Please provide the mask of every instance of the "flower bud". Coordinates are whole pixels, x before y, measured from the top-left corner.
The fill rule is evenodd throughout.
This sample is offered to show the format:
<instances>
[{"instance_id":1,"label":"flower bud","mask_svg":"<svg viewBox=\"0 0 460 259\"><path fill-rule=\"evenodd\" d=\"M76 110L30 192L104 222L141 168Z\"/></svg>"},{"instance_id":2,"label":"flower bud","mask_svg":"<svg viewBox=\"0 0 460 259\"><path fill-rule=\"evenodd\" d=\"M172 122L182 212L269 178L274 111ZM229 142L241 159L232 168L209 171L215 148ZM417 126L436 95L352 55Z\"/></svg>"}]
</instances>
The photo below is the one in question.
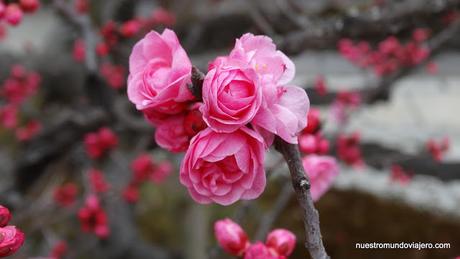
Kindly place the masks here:
<instances>
[{"instance_id":1,"label":"flower bud","mask_svg":"<svg viewBox=\"0 0 460 259\"><path fill-rule=\"evenodd\" d=\"M285 256L289 256L293 251L295 247L296 242L296 238L294 234L291 232L287 230L283 229L276 229L269 233L268 237L267 235L266 245L271 248L275 250L279 255Z\"/></svg>"},{"instance_id":2,"label":"flower bud","mask_svg":"<svg viewBox=\"0 0 460 259\"><path fill-rule=\"evenodd\" d=\"M221 247L227 252L232 255L238 256L242 255L249 245L248 237L242 228L236 223L229 219L224 219L216 222L214 226L215 234L217 240Z\"/></svg>"},{"instance_id":3,"label":"flower bud","mask_svg":"<svg viewBox=\"0 0 460 259\"><path fill-rule=\"evenodd\" d=\"M257 242L249 247L246 251L244 257L244 259L286 259L285 257L277 254L277 252L273 249L260 242Z\"/></svg>"},{"instance_id":4,"label":"flower bud","mask_svg":"<svg viewBox=\"0 0 460 259\"><path fill-rule=\"evenodd\" d=\"M38 9L40 5L40 1L38 0L20 0L20 2L19 3L23 11L26 12L30 13L34 12Z\"/></svg>"},{"instance_id":5,"label":"flower bud","mask_svg":"<svg viewBox=\"0 0 460 259\"><path fill-rule=\"evenodd\" d=\"M12 3L13 4L8 4L8 5L5 10L5 16L4 18L10 25L15 26L19 24L22 20L23 15L23 11L21 9L18 4Z\"/></svg>"},{"instance_id":6,"label":"flower bud","mask_svg":"<svg viewBox=\"0 0 460 259\"><path fill-rule=\"evenodd\" d=\"M0 227L2 227L6 226L11 219L11 215L9 209L1 205L0 206Z\"/></svg>"},{"instance_id":7,"label":"flower bud","mask_svg":"<svg viewBox=\"0 0 460 259\"><path fill-rule=\"evenodd\" d=\"M6 226L8 227L0 228L0 257L5 257L11 255L17 251L22 245L24 242L24 233L20 231L20 230L13 226Z\"/></svg>"}]
</instances>

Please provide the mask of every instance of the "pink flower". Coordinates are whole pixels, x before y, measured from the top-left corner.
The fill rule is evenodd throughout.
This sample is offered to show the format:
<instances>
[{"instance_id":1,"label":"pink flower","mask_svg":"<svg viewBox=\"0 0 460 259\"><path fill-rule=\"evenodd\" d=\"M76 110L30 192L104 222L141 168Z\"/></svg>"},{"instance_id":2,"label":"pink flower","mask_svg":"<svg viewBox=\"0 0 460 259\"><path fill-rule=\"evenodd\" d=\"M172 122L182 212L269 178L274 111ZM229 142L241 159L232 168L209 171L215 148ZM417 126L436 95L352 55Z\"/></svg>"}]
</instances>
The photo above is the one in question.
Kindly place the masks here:
<instances>
[{"instance_id":1,"label":"pink flower","mask_svg":"<svg viewBox=\"0 0 460 259\"><path fill-rule=\"evenodd\" d=\"M267 246L260 242L257 242L249 247L246 252L244 256L244 259L285 259L285 257L283 256L277 255L276 252L268 248Z\"/></svg>"},{"instance_id":2,"label":"pink flower","mask_svg":"<svg viewBox=\"0 0 460 259\"><path fill-rule=\"evenodd\" d=\"M18 122L18 107L14 105L9 104L3 107L0 107L0 126L5 128L8 129L12 129L16 127Z\"/></svg>"},{"instance_id":3,"label":"pink flower","mask_svg":"<svg viewBox=\"0 0 460 259\"><path fill-rule=\"evenodd\" d=\"M194 97L186 85L191 82L191 63L185 51L180 44L175 33L169 29L165 29L161 35L154 31L149 33L135 45L130 56L129 63L128 96L131 102L133 102L138 110L151 110L155 112L150 115L157 113L162 114L176 114L182 111L185 107L184 102L191 101ZM155 122L154 117L150 117Z\"/></svg>"},{"instance_id":4,"label":"pink flower","mask_svg":"<svg viewBox=\"0 0 460 259\"><path fill-rule=\"evenodd\" d=\"M287 230L283 229L276 229L269 233L267 237L266 244L269 247L273 249L277 252L278 255L287 256L291 255L295 247L296 242L296 238L294 234L291 232Z\"/></svg>"},{"instance_id":5,"label":"pink flower","mask_svg":"<svg viewBox=\"0 0 460 259\"><path fill-rule=\"evenodd\" d=\"M311 185L311 189L310 189L313 201L317 201L331 186L334 179L338 176L339 169L336 161L334 157L326 156L308 155L303 158L303 165L308 176L309 176Z\"/></svg>"},{"instance_id":6,"label":"pink flower","mask_svg":"<svg viewBox=\"0 0 460 259\"><path fill-rule=\"evenodd\" d=\"M139 183L144 181L148 179L153 171L155 166L153 161L149 154L141 154L132 161L131 165L131 169L133 172L133 177L134 182Z\"/></svg>"},{"instance_id":7,"label":"pink flower","mask_svg":"<svg viewBox=\"0 0 460 259\"><path fill-rule=\"evenodd\" d=\"M12 3L8 4L5 10L4 18L10 25L15 26L19 24L22 20L23 16L23 12L19 5L15 3Z\"/></svg>"},{"instance_id":8,"label":"pink flower","mask_svg":"<svg viewBox=\"0 0 460 259\"><path fill-rule=\"evenodd\" d=\"M6 5L2 2L4 1L0 1L0 19L3 18L4 15L6 10Z\"/></svg>"},{"instance_id":9,"label":"pink flower","mask_svg":"<svg viewBox=\"0 0 460 259\"><path fill-rule=\"evenodd\" d=\"M250 33L246 33L241 38L237 39L234 49L230 53L229 57L233 59L245 60L261 77L264 82L271 82L278 85L283 85L289 83L294 78L295 70L295 66L289 58L280 51L276 50L276 46L273 42L272 39L267 36L258 35L256 36Z\"/></svg>"},{"instance_id":10,"label":"pink flower","mask_svg":"<svg viewBox=\"0 0 460 259\"><path fill-rule=\"evenodd\" d=\"M78 189L75 183L67 183L55 189L53 196L55 202L61 206L65 207L71 205L75 202L76 197L78 193Z\"/></svg>"},{"instance_id":11,"label":"pink flower","mask_svg":"<svg viewBox=\"0 0 460 259\"><path fill-rule=\"evenodd\" d=\"M0 227L2 227L6 226L11 219L11 214L9 210L5 207L1 205L0 206Z\"/></svg>"},{"instance_id":12,"label":"pink flower","mask_svg":"<svg viewBox=\"0 0 460 259\"><path fill-rule=\"evenodd\" d=\"M167 178L171 173L173 169L173 168L172 164L168 161L162 161L157 165L150 178L153 183L159 184L165 181Z\"/></svg>"},{"instance_id":13,"label":"pink flower","mask_svg":"<svg viewBox=\"0 0 460 259\"><path fill-rule=\"evenodd\" d=\"M184 122L185 116L182 114L178 115L174 115L164 120L157 125L155 132L155 140L158 145L163 148L171 152L181 152L186 151L189 145L190 138L186 133L184 127Z\"/></svg>"},{"instance_id":14,"label":"pink flower","mask_svg":"<svg viewBox=\"0 0 460 259\"><path fill-rule=\"evenodd\" d=\"M50 255L51 259L60 259L64 257L64 256L68 251L68 246L66 242L64 241L60 241L56 243L52 249Z\"/></svg>"},{"instance_id":15,"label":"pink flower","mask_svg":"<svg viewBox=\"0 0 460 259\"><path fill-rule=\"evenodd\" d=\"M134 36L141 30L142 26L142 22L136 19L131 19L133 20L129 20L123 23L120 28L120 34L124 37L129 38Z\"/></svg>"},{"instance_id":16,"label":"pink flower","mask_svg":"<svg viewBox=\"0 0 460 259\"><path fill-rule=\"evenodd\" d=\"M261 129L277 135L286 141L293 144L297 144L298 133L307 126L307 115L309 108L309 99L304 89L296 86L283 86L275 87L272 85L266 85L264 88L264 102L252 122L259 130Z\"/></svg>"},{"instance_id":17,"label":"pink flower","mask_svg":"<svg viewBox=\"0 0 460 259\"><path fill-rule=\"evenodd\" d=\"M404 186L408 185L412 179L413 175L414 174L405 171L401 166L397 165L392 165L391 169L391 173L390 178L393 182L397 182Z\"/></svg>"},{"instance_id":18,"label":"pink flower","mask_svg":"<svg viewBox=\"0 0 460 259\"><path fill-rule=\"evenodd\" d=\"M136 203L139 199L139 185L136 183L131 183L125 187L123 191L122 195L125 201L129 203Z\"/></svg>"},{"instance_id":19,"label":"pink flower","mask_svg":"<svg viewBox=\"0 0 460 259\"><path fill-rule=\"evenodd\" d=\"M84 207L80 208L78 212L78 217L80 221L81 227L84 232L93 232L97 236L102 239L107 238L110 233L110 230L108 224L108 220L106 212L103 209L100 204L98 197L94 195L89 195L86 200Z\"/></svg>"},{"instance_id":20,"label":"pink flower","mask_svg":"<svg viewBox=\"0 0 460 259\"><path fill-rule=\"evenodd\" d=\"M25 239L25 236L23 232L18 229L14 226L5 226L7 227L0 228L0 257L4 257L9 256L16 252L23 244Z\"/></svg>"},{"instance_id":21,"label":"pink flower","mask_svg":"<svg viewBox=\"0 0 460 259\"><path fill-rule=\"evenodd\" d=\"M20 0L19 2L21 7L23 11L31 13L36 11L40 6L40 1L38 0Z\"/></svg>"},{"instance_id":22,"label":"pink flower","mask_svg":"<svg viewBox=\"0 0 460 259\"><path fill-rule=\"evenodd\" d=\"M16 129L16 138L20 141L27 141L31 139L39 133L42 127L41 123L40 122L35 120L31 120L23 127Z\"/></svg>"},{"instance_id":23,"label":"pink flower","mask_svg":"<svg viewBox=\"0 0 460 259\"><path fill-rule=\"evenodd\" d=\"M109 190L110 189L110 185L109 184L105 179L105 178L104 174L100 171L95 169L91 169L88 173L89 175L89 179L91 186L92 190L97 193L103 193Z\"/></svg>"},{"instance_id":24,"label":"pink flower","mask_svg":"<svg viewBox=\"0 0 460 259\"><path fill-rule=\"evenodd\" d=\"M254 70L239 60L220 57L213 62L212 67L204 79L202 92L204 105L200 108L204 119L209 126L218 132L230 132L234 131L250 122L258 111L262 101L262 89L257 75Z\"/></svg>"},{"instance_id":25,"label":"pink flower","mask_svg":"<svg viewBox=\"0 0 460 259\"><path fill-rule=\"evenodd\" d=\"M86 52L85 47L85 42L81 39L76 39L74 43L72 53L72 55L75 61L79 62L83 62L85 59Z\"/></svg>"},{"instance_id":26,"label":"pink flower","mask_svg":"<svg viewBox=\"0 0 460 259\"><path fill-rule=\"evenodd\" d=\"M219 244L223 249L223 250L232 255L241 256L250 245L247 235L243 229L236 223L229 219L224 219L215 222L214 227L214 232L217 240Z\"/></svg>"},{"instance_id":27,"label":"pink flower","mask_svg":"<svg viewBox=\"0 0 460 259\"><path fill-rule=\"evenodd\" d=\"M263 192L266 182L264 167L264 149L263 138L253 130L243 127L232 133L217 133L208 128L202 131L192 139L190 146L181 165L180 174L180 182L187 187L193 199L198 203L207 204L213 202L223 205L228 205L233 203L240 199L255 199Z\"/></svg>"},{"instance_id":28,"label":"pink flower","mask_svg":"<svg viewBox=\"0 0 460 259\"><path fill-rule=\"evenodd\" d=\"M101 64L100 71L101 75L104 77L109 86L115 89L119 89L124 86L125 82L125 67L118 65L112 64L108 62L106 62Z\"/></svg>"},{"instance_id":29,"label":"pink flower","mask_svg":"<svg viewBox=\"0 0 460 259\"><path fill-rule=\"evenodd\" d=\"M167 10L160 7L160 8L155 9L152 14L152 22L156 24L162 24L167 26L171 26L175 24L176 20L176 19L175 15Z\"/></svg>"}]
</instances>

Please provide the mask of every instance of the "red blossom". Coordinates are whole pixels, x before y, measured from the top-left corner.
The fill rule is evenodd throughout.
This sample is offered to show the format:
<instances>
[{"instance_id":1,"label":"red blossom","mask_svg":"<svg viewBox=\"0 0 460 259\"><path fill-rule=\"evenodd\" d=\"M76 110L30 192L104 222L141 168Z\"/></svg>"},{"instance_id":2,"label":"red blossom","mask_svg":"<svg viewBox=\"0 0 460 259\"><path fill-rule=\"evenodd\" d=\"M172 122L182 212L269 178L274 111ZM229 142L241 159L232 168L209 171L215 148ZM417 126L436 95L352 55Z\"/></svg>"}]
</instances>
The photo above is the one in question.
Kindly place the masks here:
<instances>
[{"instance_id":1,"label":"red blossom","mask_svg":"<svg viewBox=\"0 0 460 259\"><path fill-rule=\"evenodd\" d=\"M86 52L85 47L85 43L82 39L78 39L74 42L72 54L75 61L82 63L85 59Z\"/></svg>"},{"instance_id":2,"label":"red blossom","mask_svg":"<svg viewBox=\"0 0 460 259\"><path fill-rule=\"evenodd\" d=\"M109 190L110 189L110 185L109 184L105 179L104 175L101 171L94 169L90 169L88 173L91 186L92 190L97 193L103 193Z\"/></svg>"},{"instance_id":3,"label":"red blossom","mask_svg":"<svg viewBox=\"0 0 460 259\"><path fill-rule=\"evenodd\" d=\"M22 142L27 141L31 139L39 133L42 127L42 126L40 122L35 120L31 120L23 127L16 129L16 138L20 141Z\"/></svg>"},{"instance_id":4,"label":"red blossom","mask_svg":"<svg viewBox=\"0 0 460 259\"><path fill-rule=\"evenodd\" d=\"M124 86L126 80L125 75L125 69L124 67L120 65L116 65L109 63L106 62L101 65L100 70L101 74L105 79L109 85L110 86L115 89L119 89Z\"/></svg>"},{"instance_id":5,"label":"red blossom","mask_svg":"<svg viewBox=\"0 0 460 259\"><path fill-rule=\"evenodd\" d=\"M98 159L102 158L105 154L116 147L118 142L118 138L109 128L103 127L98 130L98 131L86 134L84 140L85 148L89 156L94 159Z\"/></svg>"},{"instance_id":6,"label":"red blossom","mask_svg":"<svg viewBox=\"0 0 460 259\"><path fill-rule=\"evenodd\" d=\"M393 182L397 182L401 184L401 185L405 185L409 184L412 179L412 175L414 174L406 172L401 166L397 165L392 165L391 170L391 179Z\"/></svg>"},{"instance_id":7,"label":"red blossom","mask_svg":"<svg viewBox=\"0 0 460 259\"><path fill-rule=\"evenodd\" d=\"M350 135L339 134L337 141L337 151L338 157L348 165L357 166L363 166L363 160L360 145L360 137L359 133L354 133Z\"/></svg>"},{"instance_id":8,"label":"red blossom","mask_svg":"<svg viewBox=\"0 0 460 259\"><path fill-rule=\"evenodd\" d=\"M106 212L103 209L100 204L99 198L95 195L91 195L86 198L85 204L78 212L78 217L80 221L81 227L83 232L89 232L93 233L100 238L103 239L107 238L110 233L110 230L108 224L108 220Z\"/></svg>"},{"instance_id":9,"label":"red blossom","mask_svg":"<svg viewBox=\"0 0 460 259\"><path fill-rule=\"evenodd\" d=\"M63 241L60 241L56 243L52 249L50 255L51 258L49 259L59 259L63 258L68 251L68 247L67 242Z\"/></svg>"},{"instance_id":10,"label":"red blossom","mask_svg":"<svg viewBox=\"0 0 460 259\"><path fill-rule=\"evenodd\" d=\"M61 206L66 207L72 205L75 201L78 193L78 189L76 184L74 183L67 183L61 186L60 186L55 189L53 197L54 197L54 201Z\"/></svg>"},{"instance_id":11,"label":"red blossom","mask_svg":"<svg viewBox=\"0 0 460 259\"><path fill-rule=\"evenodd\" d=\"M316 78L314 88L317 93L322 96L326 95L327 91L327 87L324 76L320 75L319 74Z\"/></svg>"}]
</instances>

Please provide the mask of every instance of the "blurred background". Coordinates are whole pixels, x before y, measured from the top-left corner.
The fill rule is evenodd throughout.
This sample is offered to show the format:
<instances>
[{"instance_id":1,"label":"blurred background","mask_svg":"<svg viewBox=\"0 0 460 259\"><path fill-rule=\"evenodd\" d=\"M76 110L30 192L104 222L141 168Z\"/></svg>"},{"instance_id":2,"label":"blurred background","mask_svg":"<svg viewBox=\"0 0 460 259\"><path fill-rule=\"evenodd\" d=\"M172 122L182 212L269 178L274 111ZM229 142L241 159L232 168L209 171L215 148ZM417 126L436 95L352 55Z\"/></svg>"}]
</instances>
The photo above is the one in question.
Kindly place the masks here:
<instances>
[{"instance_id":1,"label":"blurred background","mask_svg":"<svg viewBox=\"0 0 460 259\"><path fill-rule=\"evenodd\" d=\"M268 152L266 169L271 173L265 192L255 201L241 201L229 207L214 205L204 206L194 203L178 180L178 170L182 155L170 153L159 148L153 140L154 128L145 121L128 100L126 94L128 59L132 46L150 30L162 31L166 27L175 31L195 66L207 72L207 64L217 56L228 53L237 38L247 32L268 35L296 64L295 84L306 89L313 107L319 110L322 136L330 144L327 153L340 159L340 171L331 188L315 205L319 211L324 244L331 258L406 258L417 259L440 258L453 259L460 254L460 60L460 1L449 0L177 0L64 0L42 1L37 11L25 13L17 26L0 19L0 203L12 211L14 224L26 233L26 243L12 258L230 258L217 247L213 232L213 222L218 219L229 217L239 222L253 240L264 236L262 227L268 222L271 228L287 228L296 234L298 242L292 258L309 258L303 244L304 232L301 214L290 184L286 167L275 150ZM91 189L103 185L98 197L107 218L91 224L106 224L110 234L85 232L82 208L87 207ZM362 250L354 248L357 242L403 242L450 243L451 249ZM160 176L132 189L133 161L144 153L153 160ZM91 144L98 133L113 142L103 155L91 155ZM274 208L276 204L283 208L279 213ZM66 252L58 257L59 247ZM0 0L7 4L17 1Z\"/></svg>"}]
</instances>

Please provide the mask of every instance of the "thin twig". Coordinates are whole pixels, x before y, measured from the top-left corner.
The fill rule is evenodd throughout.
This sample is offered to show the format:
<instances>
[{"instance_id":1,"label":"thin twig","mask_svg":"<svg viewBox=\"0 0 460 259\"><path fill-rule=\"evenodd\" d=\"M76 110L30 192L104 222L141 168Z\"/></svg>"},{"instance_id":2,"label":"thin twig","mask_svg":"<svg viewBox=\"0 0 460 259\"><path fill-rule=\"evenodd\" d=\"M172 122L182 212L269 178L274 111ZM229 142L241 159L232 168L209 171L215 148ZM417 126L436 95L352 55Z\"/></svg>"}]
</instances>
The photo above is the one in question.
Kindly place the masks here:
<instances>
[{"instance_id":1,"label":"thin twig","mask_svg":"<svg viewBox=\"0 0 460 259\"><path fill-rule=\"evenodd\" d=\"M305 245L313 259L325 259L329 258L325 250L322 240L320 229L319 215L314 206L310 191L310 183L303 166L301 160L300 152L297 145L288 143L276 136L275 141L275 148L282 154L286 161L290 172L292 182L296 195L298 201L302 209L303 218L306 237L306 241Z\"/></svg>"}]
</instances>

